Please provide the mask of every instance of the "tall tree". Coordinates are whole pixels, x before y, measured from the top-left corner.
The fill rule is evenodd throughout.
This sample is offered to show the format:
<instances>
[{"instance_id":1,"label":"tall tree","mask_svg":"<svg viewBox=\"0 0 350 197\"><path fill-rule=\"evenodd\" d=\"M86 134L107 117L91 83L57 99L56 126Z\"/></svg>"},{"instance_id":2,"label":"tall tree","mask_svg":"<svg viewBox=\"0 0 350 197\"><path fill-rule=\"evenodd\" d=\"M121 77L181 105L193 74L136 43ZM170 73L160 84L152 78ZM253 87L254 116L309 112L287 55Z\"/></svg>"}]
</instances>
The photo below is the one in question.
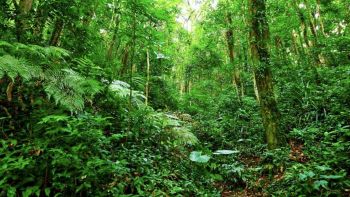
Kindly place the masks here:
<instances>
[{"instance_id":1,"label":"tall tree","mask_svg":"<svg viewBox=\"0 0 350 197\"><path fill-rule=\"evenodd\" d=\"M277 147L278 141L278 132L280 115L277 107L277 103L274 95L273 82L272 72L270 66L270 56L268 47L269 37L269 32L268 23L266 15L266 0L249 0L249 10L251 19L250 44L251 54L253 63L255 67L254 71L257 88L261 107L261 111L266 138L267 143L269 149L273 149Z\"/></svg>"},{"instance_id":2,"label":"tall tree","mask_svg":"<svg viewBox=\"0 0 350 197\"><path fill-rule=\"evenodd\" d=\"M235 44L234 35L234 34L232 26L232 16L231 12L228 12L226 15L226 19L228 27L227 31L226 32L226 37L228 50L230 61L233 67L233 81L235 85L238 98L241 100L241 98L244 94L244 88L242 84L240 74L240 70L238 66L235 62L235 55L236 57L234 42Z\"/></svg>"},{"instance_id":3,"label":"tall tree","mask_svg":"<svg viewBox=\"0 0 350 197\"><path fill-rule=\"evenodd\" d=\"M13 4L15 8L15 12L16 16L15 20L16 26L16 36L18 41L20 42L24 42L27 40L26 36L26 32L28 29L29 15L30 17L29 13L32 8L33 2L33 0L21 0L18 4L17 1L13 0Z\"/></svg>"}]
</instances>

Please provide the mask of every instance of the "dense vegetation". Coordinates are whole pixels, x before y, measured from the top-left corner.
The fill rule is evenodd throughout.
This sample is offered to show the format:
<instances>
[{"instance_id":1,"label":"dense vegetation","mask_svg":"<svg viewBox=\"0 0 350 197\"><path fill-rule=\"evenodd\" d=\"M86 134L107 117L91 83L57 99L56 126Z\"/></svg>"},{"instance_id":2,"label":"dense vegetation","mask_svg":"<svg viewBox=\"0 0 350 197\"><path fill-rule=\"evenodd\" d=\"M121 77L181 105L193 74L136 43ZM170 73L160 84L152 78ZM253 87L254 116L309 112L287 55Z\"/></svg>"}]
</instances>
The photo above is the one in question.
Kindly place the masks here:
<instances>
[{"instance_id":1,"label":"dense vegetation","mask_svg":"<svg viewBox=\"0 0 350 197\"><path fill-rule=\"evenodd\" d=\"M350 1L342 0L216 0L41 0L0 0L0 196L209 196L350 196Z\"/></svg>"}]
</instances>

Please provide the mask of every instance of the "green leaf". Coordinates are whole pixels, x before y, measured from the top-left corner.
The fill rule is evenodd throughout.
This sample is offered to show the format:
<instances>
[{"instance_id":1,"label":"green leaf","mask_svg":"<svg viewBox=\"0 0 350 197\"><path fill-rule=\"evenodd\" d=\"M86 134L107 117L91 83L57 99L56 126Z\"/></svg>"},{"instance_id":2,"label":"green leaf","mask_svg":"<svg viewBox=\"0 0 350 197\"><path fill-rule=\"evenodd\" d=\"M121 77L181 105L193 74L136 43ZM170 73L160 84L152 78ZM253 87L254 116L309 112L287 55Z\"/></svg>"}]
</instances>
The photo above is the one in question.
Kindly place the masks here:
<instances>
[{"instance_id":1,"label":"green leaf","mask_svg":"<svg viewBox=\"0 0 350 197\"><path fill-rule=\"evenodd\" d=\"M299 180L304 181L308 179L309 178L311 178L315 176L315 173L311 171L306 171L306 172L299 174Z\"/></svg>"},{"instance_id":2,"label":"green leaf","mask_svg":"<svg viewBox=\"0 0 350 197\"><path fill-rule=\"evenodd\" d=\"M15 139L11 139L10 141L11 145L15 146L16 144L17 146L17 140Z\"/></svg>"},{"instance_id":3,"label":"green leaf","mask_svg":"<svg viewBox=\"0 0 350 197\"><path fill-rule=\"evenodd\" d=\"M316 170L317 169L321 171L326 171L331 170L333 169L327 166L316 166Z\"/></svg>"},{"instance_id":4,"label":"green leaf","mask_svg":"<svg viewBox=\"0 0 350 197\"><path fill-rule=\"evenodd\" d=\"M35 187L30 187L26 189L23 193L23 197L28 197L32 195L32 194L36 194L36 196L39 196L40 194L40 190L39 186L33 186Z\"/></svg>"},{"instance_id":5,"label":"green leaf","mask_svg":"<svg viewBox=\"0 0 350 197\"><path fill-rule=\"evenodd\" d=\"M45 124L55 122L62 122L60 121L64 122L68 120L69 120L69 116L63 115L50 115L45 117L37 124Z\"/></svg>"},{"instance_id":6,"label":"green leaf","mask_svg":"<svg viewBox=\"0 0 350 197\"><path fill-rule=\"evenodd\" d=\"M344 175L322 175L319 177L326 179L340 179L344 177Z\"/></svg>"},{"instance_id":7,"label":"green leaf","mask_svg":"<svg viewBox=\"0 0 350 197\"><path fill-rule=\"evenodd\" d=\"M241 151L233 150L218 150L216 151L212 154L219 155L223 155L236 154L240 152Z\"/></svg>"},{"instance_id":8,"label":"green leaf","mask_svg":"<svg viewBox=\"0 0 350 197\"><path fill-rule=\"evenodd\" d=\"M62 194L61 193L57 193L53 196L55 197L62 196Z\"/></svg>"},{"instance_id":9,"label":"green leaf","mask_svg":"<svg viewBox=\"0 0 350 197\"><path fill-rule=\"evenodd\" d=\"M201 152L196 151L192 151L194 152L191 152L190 156L190 160L195 162L202 163L206 163L210 160L210 156L206 155L202 155Z\"/></svg>"},{"instance_id":10,"label":"green leaf","mask_svg":"<svg viewBox=\"0 0 350 197\"><path fill-rule=\"evenodd\" d=\"M33 192L34 191L30 188L26 189L22 194L23 194L23 197L29 197Z\"/></svg>"},{"instance_id":11,"label":"green leaf","mask_svg":"<svg viewBox=\"0 0 350 197\"><path fill-rule=\"evenodd\" d=\"M50 196L51 190L50 188L45 188L45 194L46 196Z\"/></svg>"},{"instance_id":12,"label":"green leaf","mask_svg":"<svg viewBox=\"0 0 350 197\"><path fill-rule=\"evenodd\" d=\"M320 181L315 181L313 185L313 188L317 190L321 190L320 189L321 186L326 189L327 189L328 181L324 180L318 180Z\"/></svg>"},{"instance_id":13,"label":"green leaf","mask_svg":"<svg viewBox=\"0 0 350 197\"><path fill-rule=\"evenodd\" d=\"M16 195L16 188L14 187L10 187L7 191L7 196L10 197L15 197Z\"/></svg>"}]
</instances>

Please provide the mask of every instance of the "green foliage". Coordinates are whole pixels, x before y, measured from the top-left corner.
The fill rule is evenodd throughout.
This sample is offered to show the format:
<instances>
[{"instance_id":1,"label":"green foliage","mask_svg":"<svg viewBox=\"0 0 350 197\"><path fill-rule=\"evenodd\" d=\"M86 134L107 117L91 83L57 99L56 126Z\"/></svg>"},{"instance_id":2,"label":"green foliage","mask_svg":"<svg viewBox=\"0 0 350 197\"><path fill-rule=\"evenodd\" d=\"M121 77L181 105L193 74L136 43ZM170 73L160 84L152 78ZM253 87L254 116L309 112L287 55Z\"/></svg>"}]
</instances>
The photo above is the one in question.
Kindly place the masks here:
<instances>
[{"instance_id":1,"label":"green foliage","mask_svg":"<svg viewBox=\"0 0 350 197\"><path fill-rule=\"evenodd\" d=\"M27 81L32 85L35 83L42 83L44 89L48 96L48 98L53 97L56 103L61 105L72 111L78 110L82 110L86 99L90 99L101 90L101 85L95 80L86 78L71 69L69 69L65 62L65 58L69 56L69 53L63 49L55 47L42 47L34 45L26 45L18 43L12 44L2 41L0 45L4 51L4 55L0 57L0 77L2 77L6 74L14 82L16 77L20 77Z\"/></svg>"},{"instance_id":2,"label":"green foliage","mask_svg":"<svg viewBox=\"0 0 350 197\"><path fill-rule=\"evenodd\" d=\"M25 80L29 80L36 75L36 74L41 72L40 68L39 67L31 66L31 65L27 63L25 59L18 59L12 56L8 55L5 55L0 57L0 66L1 64L0 71L0 78L4 77L5 73L13 82L17 76L22 76Z\"/></svg>"},{"instance_id":3,"label":"green foliage","mask_svg":"<svg viewBox=\"0 0 350 197\"><path fill-rule=\"evenodd\" d=\"M129 84L125 82L116 80L111 83L108 88L109 88L109 90L116 94L118 96L124 99L128 99L130 95L132 98L132 103L137 106L144 106L144 101L145 97L142 92L133 90L130 90L131 88Z\"/></svg>"},{"instance_id":4,"label":"green foliage","mask_svg":"<svg viewBox=\"0 0 350 197\"><path fill-rule=\"evenodd\" d=\"M70 69L62 69L61 71L55 72L48 72L45 78L47 79L44 83L44 89L48 95L49 98L52 97L54 98L55 102L60 104L68 109L73 110L82 110L84 106L85 100L92 99L94 95L101 91L101 86L99 82L95 80L86 78L80 75L76 72Z\"/></svg>"},{"instance_id":5,"label":"green foliage","mask_svg":"<svg viewBox=\"0 0 350 197\"><path fill-rule=\"evenodd\" d=\"M176 110L178 105L178 94L177 90L173 87L173 85L166 80L163 79L159 77L155 77L151 79L150 84L150 102L153 108L157 109L170 110Z\"/></svg>"},{"instance_id":6,"label":"green foliage","mask_svg":"<svg viewBox=\"0 0 350 197\"><path fill-rule=\"evenodd\" d=\"M14 193L23 194L23 196L30 196L34 194L38 197L41 192L64 195L88 193L103 196L107 195L113 190L107 185L119 179L129 171L126 167L126 161L114 158L110 148L111 146L112 137L107 137L103 135L103 128L109 124L107 118L97 117L87 114L82 114L76 118L63 115L54 115L45 117L37 124L32 132L30 141L22 141L13 140L9 139L5 140L1 140L1 169L0 173L1 177L1 189L9 193ZM102 194L101 188L106 188ZM29 185L38 185L38 186L32 187ZM26 146L21 144L25 142Z\"/></svg>"},{"instance_id":7,"label":"green foliage","mask_svg":"<svg viewBox=\"0 0 350 197\"><path fill-rule=\"evenodd\" d=\"M350 102L350 39L349 2L320 0L300 1L266 1L266 11L257 10L257 14L266 14L268 27L263 32L268 54L259 48L255 54L254 43L262 44L252 31L256 26L250 13L252 8L249 1L233 1L105 0L48 0L42 1L22 0L18 1L2 0L0 7L0 196L221 196L349 196ZM267 151L263 122L267 118L264 106L270 98L258 91L264 85L275 96L280 114L272 121L278 124L279 148ZM268 62L272 73L261 73L269 79L263 83L255 78L256 59ZM263 17L257 23L265 22Z\"/></svg>"}]
</instances>

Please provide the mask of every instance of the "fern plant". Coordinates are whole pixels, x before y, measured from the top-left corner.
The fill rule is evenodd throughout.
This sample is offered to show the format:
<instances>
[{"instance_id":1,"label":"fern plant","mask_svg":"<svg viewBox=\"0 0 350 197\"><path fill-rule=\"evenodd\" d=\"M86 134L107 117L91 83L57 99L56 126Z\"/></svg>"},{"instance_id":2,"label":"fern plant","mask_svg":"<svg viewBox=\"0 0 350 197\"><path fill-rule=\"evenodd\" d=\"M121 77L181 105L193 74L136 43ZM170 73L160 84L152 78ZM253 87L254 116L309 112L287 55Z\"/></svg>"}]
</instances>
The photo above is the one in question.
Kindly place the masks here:
<instances>
[{"instance_id":1,"label":"fern plant","mask_svg":"<svg viewBox=\"0 0 350 197\"><path fill-rule=\"evenodd\" d=\"M80 75L76 72L70 69L63 69L61 70L51 71L45 72L45 79L44 88L49 97L53 97L57 104L59 103L67 108L81 110L83 109L85 99L89 99L91 100L94 95L100 91L102 87L101 87L100 83L92 79L88 79Z\"/></svg>"},{"instance_id":2,"label":"fern plant","mask_svg":"<svg viewBox=\"0 0 350 197\"><path fill-rule=\"evenodd\" d=\"M143 93L143 92L140 91L130 90L131 88L130 84L127 83L119 80L114 80L109 86L109 90L114 93L118 96L125 99L130 97L130 93L131 91L132 103L135 105L139 107L145 106L144 101L146 98Z\"/></svg>"},{"instance_id":3,"label":"fern plant","mask_svg":"<svg viewBox=\"0 0 350 197\"><path fill-rule=\"evenodd\" d=\"M161 112L159 113L155 113L151 116L155 119L160 123L160 126L165 133L167 137L168 137L173 141L175 142L175 145L194 145L198 143L199 141L197 137L191 132L191 128L190 125L186 125L185 123L181 121L175 116Z\"/></svg>"},{"instance_id":4,"label":"fern plant","mask_svg":"<svg viewBox=\"0 0 350 197\"><path fill-rule=\"evenodd\" d=\"M91 100L94 95L99 92L102 88L98 81L84 77L77 72L69 68L66 58L69 57L69 52L61 48L55 47L43 47L35 45L26 45L19 43L12 44L4 41L0 41L0 78L3 78L6 74L13 82L18 76L27 81L33 80L42 81L43 87L49 98L53 98L57 104L60 104L71 111L82 110L86 99Z\"/></svg>"},{"instance_id":5,"label":"fern plant","mask_svg":"<svg viewBox=\"0 0 350 197\"><path fill-rule=\"evenodd\" d=\"M41 68L38 66L31 65L26 59L22 58L17 58L13 56L9 55L3 55L5 56L0 56L0 78L3 78L5 74L6 75L13 81L17 76L21 76L22 78L26 80L30 80L31 79L37 75L42 72Z\"/></svg>"}]
</instances>

